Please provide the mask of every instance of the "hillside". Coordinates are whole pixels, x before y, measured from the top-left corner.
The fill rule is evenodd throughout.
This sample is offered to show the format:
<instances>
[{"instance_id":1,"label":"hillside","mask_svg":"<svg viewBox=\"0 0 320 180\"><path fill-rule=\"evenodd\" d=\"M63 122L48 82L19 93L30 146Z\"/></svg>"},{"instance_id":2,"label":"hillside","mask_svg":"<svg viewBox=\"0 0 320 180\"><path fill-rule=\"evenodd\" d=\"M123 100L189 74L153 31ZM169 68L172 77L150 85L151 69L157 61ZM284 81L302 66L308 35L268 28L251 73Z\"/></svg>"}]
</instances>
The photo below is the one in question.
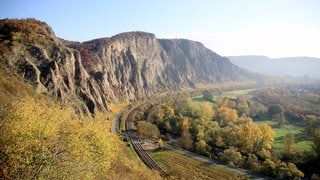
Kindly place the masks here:
<instances>
[{"instance_id":1,"label":"hillside","mask_svg":"<svg viewBox=\"0 0 320 180\"><path fill-rule=\"evenodd\" d=\"M167 91L177 91L183 88L194 88L198 82L204 84L248 80L257 80L262 77L235 66L226 58L220 56L207 48L201 43L183 39L157 39L154 34L142 32L134 32L122 33L109 38L101 38L81 43L63 40L55 36L54 31L45 23L33 19L17 20L4 19L0 21L0 47L1 67L8 73L23 79L30 83L40 93L51 95L66 104L71 104L80 112L87 114L94 113L98 111L109 112L108 103L115 102L132 101L144 96L148 96Z\"/></svg>"},{"instance_id":2,"label":"hillside","mask_svg":"<svg viewBox=\"0 0 320 180\"><path fill-rule=\"evenodd\" d=\"M237 65L242 68L246 69L253 72L267 74L285 76L289 75L290 76L299 77L304 76L308 76L316 78L320 78L320 72L317 67L320 67L320 58L304 57L289 57L272 59L265 56L230 56L229 58L231 62Z\"/></svg>"}]
</instances>

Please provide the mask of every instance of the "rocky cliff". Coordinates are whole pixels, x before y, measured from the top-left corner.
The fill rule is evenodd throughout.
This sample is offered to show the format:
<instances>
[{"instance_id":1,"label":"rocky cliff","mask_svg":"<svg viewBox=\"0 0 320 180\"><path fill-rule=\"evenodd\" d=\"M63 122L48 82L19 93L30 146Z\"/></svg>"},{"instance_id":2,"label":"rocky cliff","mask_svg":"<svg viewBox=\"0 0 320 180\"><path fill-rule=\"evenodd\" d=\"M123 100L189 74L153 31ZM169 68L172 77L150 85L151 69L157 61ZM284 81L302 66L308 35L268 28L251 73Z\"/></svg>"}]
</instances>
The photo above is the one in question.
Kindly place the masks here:
<instances>
[{"instance_id":1,"label":"rocky cliff","mask_svg":"<svg viewBox=\"0 0 320 180\"><path fill-rule=\"evenodd\" d=\"M39 93L46 93L76 107L80 112L93 113L97 110L108 111L108 103L132 100L142 96L150 96L157 93L168 91L176 91L186 87L194 88L197 83L215 83L227 81L235 81L255 79L254 75L230 63L228 59L222 57L208 49L202 43L181 39L157 39L153 34L142 32L134 32L124 33L108 38L97 39L81 43L64 40L57 38L51 28L45 23L33 19L19 20L7 20L0 20L0 48L1 68L10 73L26 80L34 86Z\"/></svg>"}]
</instances>

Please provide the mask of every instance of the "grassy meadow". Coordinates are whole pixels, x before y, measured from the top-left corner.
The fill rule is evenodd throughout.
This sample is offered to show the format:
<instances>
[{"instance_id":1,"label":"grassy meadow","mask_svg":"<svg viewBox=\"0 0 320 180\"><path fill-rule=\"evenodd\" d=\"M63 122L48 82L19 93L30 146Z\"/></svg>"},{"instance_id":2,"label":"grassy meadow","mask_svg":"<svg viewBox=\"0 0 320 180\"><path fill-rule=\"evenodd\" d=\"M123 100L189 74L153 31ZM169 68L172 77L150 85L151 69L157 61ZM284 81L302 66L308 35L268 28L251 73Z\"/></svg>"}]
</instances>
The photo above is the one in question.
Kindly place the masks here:
<instances>
[{"instance_id":1,"label":"grassy meadow","mask_svg":"<svg viewBox=\"0 0 320 180\"><path fill-rule=\"evenodd\" d=\"M301 124L296 123L294 124L283 125L281 128L276 125L276 123L268 119L263 120L255 121L255 123L260 124L267 124L271 125L272 128L275 133L275 138L274 136L275 141L274 142L273 147L279 149L283 148L283 138L284 138L286 134L293 134L295 138L296 148L303 151L310 151L312 148L312 141L310 138L304 131L303 125Z\"/></svg>"}]
</instances>

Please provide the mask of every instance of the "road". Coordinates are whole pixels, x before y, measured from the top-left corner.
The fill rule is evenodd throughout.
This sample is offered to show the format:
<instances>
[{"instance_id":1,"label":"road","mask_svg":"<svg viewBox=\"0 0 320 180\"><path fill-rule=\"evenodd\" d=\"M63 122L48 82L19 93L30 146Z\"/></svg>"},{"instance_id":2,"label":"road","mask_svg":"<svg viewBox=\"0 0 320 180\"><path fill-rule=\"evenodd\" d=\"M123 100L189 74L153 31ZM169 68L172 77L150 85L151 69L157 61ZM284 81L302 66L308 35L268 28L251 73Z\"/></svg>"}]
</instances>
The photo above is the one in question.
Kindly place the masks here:
<instances>
[{"instance_id":1,"label":"road","mask_svg":"<svg viewBox=\"0 0 320 180\"><path fill-rule=\"evenodd\" d=\"M113 120L111 128L111 133L115 134L119 134L117 129L118 129L121 116L123 112L122 110L121 112L117 113L113 118Z\"/></svg>"}]
</instances>

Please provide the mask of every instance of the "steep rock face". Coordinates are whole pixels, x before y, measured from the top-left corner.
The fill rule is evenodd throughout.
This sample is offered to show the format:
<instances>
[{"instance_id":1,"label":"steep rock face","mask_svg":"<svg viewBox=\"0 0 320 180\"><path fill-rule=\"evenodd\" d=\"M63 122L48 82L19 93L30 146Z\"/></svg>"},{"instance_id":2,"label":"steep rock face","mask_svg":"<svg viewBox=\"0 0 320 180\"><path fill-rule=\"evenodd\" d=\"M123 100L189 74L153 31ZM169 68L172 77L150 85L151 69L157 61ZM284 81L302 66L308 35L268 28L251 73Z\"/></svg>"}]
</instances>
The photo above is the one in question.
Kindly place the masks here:
<instances>
[{"instance_id":1,"label":"steep rock face","mask_svg":"<svg viewBox=\"0 0 320 180\"><path fill-rule=\"evenodd\" d=\"M182 39L160 39L159 41L164 48L175 68L175 71L180 72L183 77L188 78L185 80L195 83L201 82L202 83L211 83L227 81L233 81L240 80L246 72L235 66L226 58L222 57L208 49L202 44L198 42ZM249 76L245 78L251 78Z\"/></svg>"},{"instance_id":2,"label":"steep rock face","mask_svg":"<svg viewBox=\"0 0 320 180\"><path fill-rule=\"evenodd\" d=\"M26 20L2 20L0 23L1 27L0 32L1 42L0 46L1 50L1 67L12 74L16 74L34 85L38 93L47 93L59 99L64 103L73 105L79 112L87 114L94 113L96 108L106 112L108 111L105 95L101 93L99 87L96 82L87 72L82 65L80 53L73 49L68 48L61 43L56 37L51 29L44 23L30 19Z\"/></svg>"},{"instance_id":3,"label":"steep rock face","mask_svg":"<svg viewBox=\"0 0 320 180\"><path fill-rule=\"evenodd\" d=\"M105 93L110 97L112 101L123 100L134 100L137 95L150 95L156 92L163 91L170 88L165 80L166 75L163 72L169 58L162 57L164 54L157 40L153 34L145 33L123 33L108 39L101 39L85 42L80 45L71 45L69 46L83 52L86 51L94 53L88 61L87 64L92 64L92 66L86 66L87 71L98 81Z\"/></svg>"},{"instance_id":4,"label":"steep rock face","mask_svg":"<svg viewBox=\"0 0 320 180\"><path fill-rule=\"evenodd\" d=\"M142 96L150 96L160 92L181 90L186 87L193 88L198 83L213 83L227 81L234 81L254 79L254 75L231 64L229 60L218 55L205 47L202 43L180 39L157 39L153 34L142 32L132 32L119 34L110 38L97 39L81 43L58 39L49 26L44 23L31 19L25 20L0 20L0 48L1 66L9 72L16 74L32 83L39 93L47 93L60 99L64 102L72 105L81 112L88 113L93 113L97 110L109 111L107 103L134 100Z\"/></svg>"},{"instance_id":5,"label":"steep rock face","mask_svg":"<svg viewBox=\"0 0 320 180\"><path fill-rule=\"evenodd\" d=\"M112 101L123 100L134 100L138 94L148 96L155 93L170 90L179 90L184 87L195 87L195 83L216 83L226 81L237 81L250 78L245 71L230 63L228 59L222 57L206 48L201 43L182 39L157 39L153 34L142 32L129 32L120 34L110 38L98 39L82 43L69 43L68 46L79 50L82 55L88 57L84 61L85 67L96 80L100 82L102 88Z\"/></svg>"}]
</instances>

